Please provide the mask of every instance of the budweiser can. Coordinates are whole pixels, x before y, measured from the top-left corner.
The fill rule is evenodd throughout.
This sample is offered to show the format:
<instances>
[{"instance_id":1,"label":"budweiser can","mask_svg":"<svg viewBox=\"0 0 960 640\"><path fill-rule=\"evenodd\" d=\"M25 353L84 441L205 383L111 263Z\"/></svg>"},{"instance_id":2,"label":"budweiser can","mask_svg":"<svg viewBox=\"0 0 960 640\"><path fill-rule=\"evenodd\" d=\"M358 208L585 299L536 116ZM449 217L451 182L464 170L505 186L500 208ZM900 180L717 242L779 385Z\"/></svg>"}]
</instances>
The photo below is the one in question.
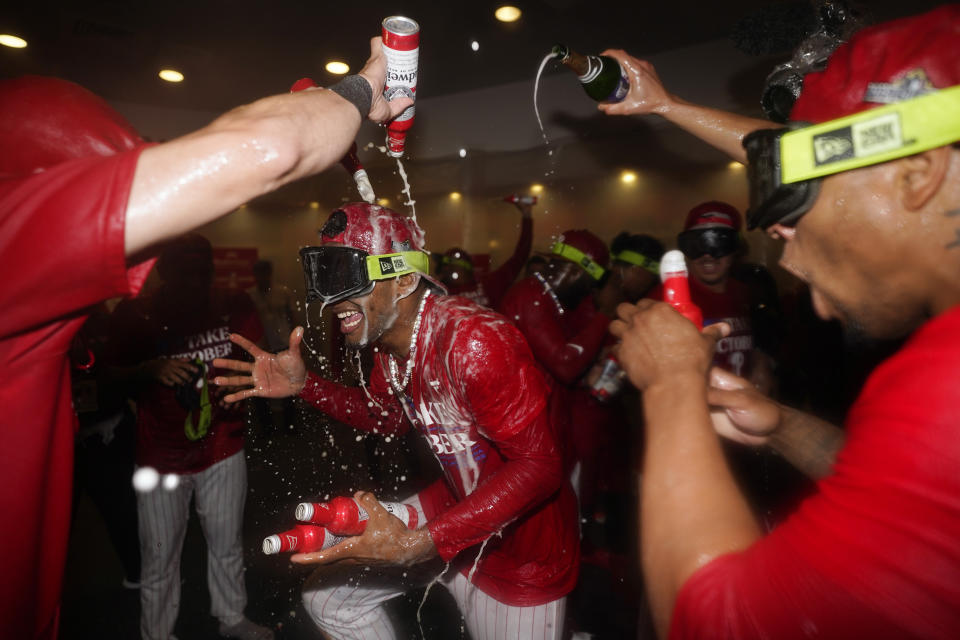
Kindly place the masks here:
<instances>
[{"instance_id":1,"label":"budweiser can","mask_svg":"<svg viewBox=\"0 0 960 640\"><path fill-rule=\"evenodd\" d=\"M404 16L392 16L383 20L382 25L383 50L386 58L386 78L384 96L389 102L393 98L405 96L415 100L417 85L419 42L419 26L417 22ZM411 105L387 125L387 152L392 157L401 157L404 152L406 135L414 120L415 107Z\"/></svg>"},{"instance_id":2,"label":"budweiser can","mask_svg":"<svg viewBox=\"0 0 960 640\"><path fill-rule=\"evenodd\" d=\"M291 552L308 553L327 549L343 541L344 537L334 535L324 527L307 524L300 524L287 531L269 536L263 540L262 550L264 554L271 555L283 552Z\"/></svg>"}]
</instances>

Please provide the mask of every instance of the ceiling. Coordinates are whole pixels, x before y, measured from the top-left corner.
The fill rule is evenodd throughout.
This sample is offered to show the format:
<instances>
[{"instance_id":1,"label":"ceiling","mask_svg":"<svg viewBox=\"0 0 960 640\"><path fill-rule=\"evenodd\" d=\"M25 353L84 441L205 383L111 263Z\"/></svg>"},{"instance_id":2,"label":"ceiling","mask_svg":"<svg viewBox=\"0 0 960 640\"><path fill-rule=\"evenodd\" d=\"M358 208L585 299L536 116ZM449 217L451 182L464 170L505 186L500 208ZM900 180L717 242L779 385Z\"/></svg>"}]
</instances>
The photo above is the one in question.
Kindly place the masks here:
<instances>
[{"instance_id":1,"label":"ceiling","mask_svg":"<svg viewBox=\"0 0 960 640\"><path fill-rule=\"evenodd\" d=\"M736 0L693 2L611 2L607 0L533 0L512 2L524 11L519 22L504 25L492 16L499 2L401 0L356 2L225 0L75 0L69 1L19 0L20 7L6 7L0 14L0 33L13 32L29 41L27 49L0 48L0 78L35 73L72 79L111 100L218 112L268 94L286 91L295 79L308 75L325 85L336 80L322 69L328 59L346 60L356 71L367 57L367 38L378 33L382 17L404 13L421 24L420 97L428 97L532 78L542 57L554 42L564 42L581 51L595 52L607 47L621 47L642 56L728 36L752 54L786 53L809 25L809 3ZM871 18L884 19L938 4L925 1L875 0L866 4ZM173 67L185 73L186 80L179 84L164 83L155 75L162 67ZM472 40L479 42L479 51L470 49Z\"/></svg>"}]
</instances>

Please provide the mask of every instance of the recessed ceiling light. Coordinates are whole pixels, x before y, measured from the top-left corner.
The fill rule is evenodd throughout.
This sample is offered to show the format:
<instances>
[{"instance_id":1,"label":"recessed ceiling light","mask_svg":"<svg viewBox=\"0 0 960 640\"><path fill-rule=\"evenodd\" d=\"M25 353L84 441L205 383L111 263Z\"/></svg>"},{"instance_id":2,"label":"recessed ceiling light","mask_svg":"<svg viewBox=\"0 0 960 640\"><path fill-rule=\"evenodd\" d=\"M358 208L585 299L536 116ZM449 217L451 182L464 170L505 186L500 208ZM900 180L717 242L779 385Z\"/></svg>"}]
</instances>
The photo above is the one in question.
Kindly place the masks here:
<instances>
[{"instance_id":1,"label":"recessed ceiling light","mask_svg":"<svg viewBox=\"0 0 960 640\"><path fill-rule=\"evenodd\" d=\"M733 169L741 169L745 168L743 164L737 161L732 161L728 164L728 168Z\"/></svg>"},{"instance_id":2,"label":"recessed ceiling light","mask_svg":"<svg viewBox=\"0 0 960 640\"><path fill-rule=\"evenodd\" d=\"M450 193L450 199L455 201L460 200L462 196L459 192L455 191Z\"/></svg>"},{"instance_id":3,"label":"recessed ceiling light","mask_svg":"<svg viewBox=\"0 0 960 640\"><path fill-rule=\"evenodd\" d=\"M25 48L27 44L26 40L14 35L8 34L0 34L0 45L1 45L13 48Z\"/></svg>"},{"instance_id":4,"label":"recessed ceiling light","mask_svg":"<svg viewBox=\"0 0 960 640\"><path fill-rule=\"evenodd\" d=\"M180 82L184 80L184 75L176 70L170 69L163 69L158 74L160 78L168 82L176 83Z\"/></svg>"},{"instance_id":5,"label":"recessed ceiling light","mask_svg":"<svg viewBox=\"0 0 960 640\"><path fill-rule=\"evenodd\" d=\"M326 71L330 73L338 75L342 75L348 73L350 69L349 65L343 62L339 61L329 61L325 66Z\"/></svg>"},{"instance_id":6,"label":"recessed ceiling light","mask_svg":"<svg viewBox=\"0 0 960 640\"><path fill-rule=\"evenodd\" d=\"M319 202L315 201L311 201L308 206L312 209L319 209Z\"/></svg>"},{"instance_id":7,"label":"recessed ceiling light","mask_svg":"<svg viewBox=\"0 0 960 640\"><path fill-rule=\"evenodd\" d=\"M499 21L506 22L513 22L519 19L521 15L520 9L514 6L506 5L498 8L495 12L495 16Z\"/></svg>"},{"instance_id":8,"label":"recessed ceiling light","mask_svg":"<svg viewBox=\"0 0 960 640\"><path fill-rule=\"evenodd\" d=\"M377 200L377 204L381 206L387 206L390 204L390 200L387 198L381 198Z\"/></svg>"},{"instance_id":9,"label":"recessed ceiling light","mask_svg":"<svg viewBox=\"0 0 960 640\"><path fill-rule=\"evenodd\" d=\"M534 183L530 188L531 192L536 193L541 193L544 189L543 185L538 183Z\"/></svg>"},{"instance_id":10,"label":"recessed ceiling light","mask_svg":"<svg viewBox=\"0 0 960 640\"><path fill-rule=\"evenodd\" d=\"M620 178L622 182L627 184L635 182L637 179L637 174L632 171L626 170L621 173Z\"/></svg>"},{"instance_id":11,"label":"recessed ceiling light","mask_svg":"<svg viewBox=\"0 0 960 640\"><path fill-rule=\"evenodd\" d=\"M478 51L480 46L478 41L474 40L473 40L470 45L471 48L474 52Z\"/></svg>"},{"instance_id":12,"label":"recessed ceiling light","mask_svg":"<svg viewBox=\"0 0 960 640\"><path fill-rule=\"evenodd\" d=\"M467 150L464 148L460 148L458 153L461 158L465 158L465 157L467 154Z\"/></svg>"}]
</instances>

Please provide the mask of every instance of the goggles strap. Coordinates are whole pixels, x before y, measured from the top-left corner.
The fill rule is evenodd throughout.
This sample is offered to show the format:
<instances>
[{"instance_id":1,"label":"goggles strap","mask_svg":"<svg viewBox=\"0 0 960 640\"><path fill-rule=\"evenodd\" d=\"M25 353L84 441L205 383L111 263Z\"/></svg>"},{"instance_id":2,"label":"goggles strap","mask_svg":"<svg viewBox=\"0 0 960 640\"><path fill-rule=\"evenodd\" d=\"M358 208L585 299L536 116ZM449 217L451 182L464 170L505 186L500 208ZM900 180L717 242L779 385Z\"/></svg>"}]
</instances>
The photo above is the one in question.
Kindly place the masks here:
<instances>
[{"instance_id":1,"label":"goggles strap","mask_svg":"<svg viewBox=\"0 0 960 640\"><path fill-rule=\"evenodd\" d=\"M371 281L383 280L411 273L429 274L429 258L426 253L415 251L409 251L387 254L366 256L366 264L368 276Z\"/></svg>"},{"instance_id":2,"label":"goggles strap","mask_svg":"<svg viewBox=\"0 0 960 640\"><path fill-rule=\"evenodd\" d=\"M588 274L596 280L601 280L606 270L588 256L578 249L573 246L558 242L551 247L551 253L572 261L578 264L586 270Z\"/></svg>"},{"instance_id":3,"label":"goggles strap","mask_svg":"<svg viewBox=\"0 0 960 640\"><path fill-rule=\"evenodd\" d=\"M473 265L468 261L462 259L445 256L441 258L441 263L445 265L452 265L460 267L469 271L473 271Z\"/></svg>"},{"instance_id":4,"label":"goggles strap","mask_svg":"<svg viewBox=\"0 0 960 640\"><path fill-rule=\"evenodd\" d=\"M648 257L640 253L628 250L624 250L614 256L614 260L624 262L632 265L639 266L652 273L659 276L659 262Z\"/></svg>"},{"instance_id":5,"label":"goggles strap","mask_svg":"<svg viewBox=\"0 0 960 640\"><path fill-rule=\"evenodd\" d=\"M884 162L953 143L960 139L960 84L900 102L784 133L779 142L781 165L781 183L786 184L798 182Z\"/></svg>"}]
</instances>

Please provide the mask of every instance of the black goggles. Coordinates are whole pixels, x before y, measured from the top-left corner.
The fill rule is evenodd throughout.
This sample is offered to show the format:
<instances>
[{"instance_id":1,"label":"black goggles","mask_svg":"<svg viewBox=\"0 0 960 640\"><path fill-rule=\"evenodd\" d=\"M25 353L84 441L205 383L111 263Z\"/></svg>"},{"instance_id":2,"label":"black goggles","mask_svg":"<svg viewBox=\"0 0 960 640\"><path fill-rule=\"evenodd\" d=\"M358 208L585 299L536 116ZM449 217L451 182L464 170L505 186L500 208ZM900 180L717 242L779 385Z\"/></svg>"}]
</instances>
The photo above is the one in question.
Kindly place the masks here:
<instances>
[{"instance_id":1,"label":"black goggles","mask_svg":"<svg viewBox=\"0 0 960 640\"><path fill-rule=\"evenodd\" d=\"M817 178L784 184L781 180L782 172L780 138L794 128L757 130L747 135L742 142L747 154L747 174L749 185L749 207L746 213L747 228L751 230L758 227L765 229L776 223L791 226L812 207L819 193L821 180Z\"/></svg>"},{"instance_id":2,"label":"black goggles","mask_svg":"<svg viewBox=\"0 0 960 640\"><path fill-rule=\"evenodd\" d=\"M307 302L322 300L326 305L346 299L370 294L378 280L383 280L410 273L429 273L429 257L424 252L410 251L379 255L371 255L355 248L339 246L313 246L303 248L299 251L305 277Z\"/></svg>"},{"instance_id":3,"label":"black goggles","mask_svg":"<svg viewBox=\"0 0 960 640\"><path fill-rule=\"evenodd\" d=\"M709 255L714 258L718 258L732 254L738 249L739 243L738 231L728 227L708 227L710 228L686 230L678 235L678 248L687 258L695 259L703 255Z\"/></svg>"},{"instance_id":4,"label":"black goggles","mask_svg":"<svg viewBox=\"0 0 960 640\"><path fill-rule=\"evenodd\" d=\"M767 228L774 224L795 225L798 219L811 209L817 197L823 177L893 160L950 144L960 140L960 85L938 90L923 88L924 93L905 99L893 95L897 102L814 125L793 124L787 128L755 131L744 138L750 191L750 206L747 212L747 228ZM892 91L893 84L877 87L877 101L888 102L880 90Z\"/></svg>"}]
</instances>

